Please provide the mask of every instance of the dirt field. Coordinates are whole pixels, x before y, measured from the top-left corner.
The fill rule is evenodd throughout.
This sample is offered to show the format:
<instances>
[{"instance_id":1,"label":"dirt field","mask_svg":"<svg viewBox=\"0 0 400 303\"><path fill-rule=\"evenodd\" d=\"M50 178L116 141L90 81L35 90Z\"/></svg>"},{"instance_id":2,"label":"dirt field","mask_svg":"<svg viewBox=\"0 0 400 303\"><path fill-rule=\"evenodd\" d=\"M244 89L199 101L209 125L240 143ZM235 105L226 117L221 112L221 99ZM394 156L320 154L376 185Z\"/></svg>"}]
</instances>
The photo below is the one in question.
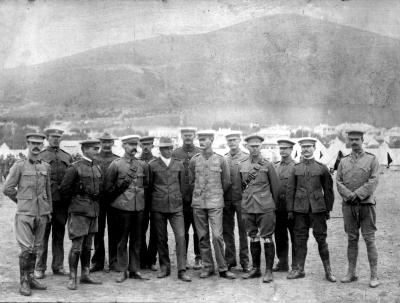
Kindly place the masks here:
<instances>
[{"instance_id":1,"label":"dirt field","mask_svg":"<svg viewBox=\"0 0 400 303\"><path fill-rule=\"evenodd\" d=\"M49 270L44 281L48 286L48 291L34 291L31 297L19 296L18 248L15 240L13 228L15 205L7 198L0 196L0 301L42 301L77 302L81 301L108 302L188 302L355 302L400 302L400 229L398 225L400 212L399 186L400 182L400 171L395 168L389 170L383 169L384 173L380 175L380 182L377 192L377 242L379 257L379 274L382 285L375 289L368 288L369 270L364 241L360 242L358 269L359 281L350 284L330 283L326 281L315 241L311 236L309 242L309 251L306 263L306 278L298 280L286 280L286 273L277 273L273 284L262 284L261 279L253 280L242 280L240 270L235 271L239 278L233 281L222 280L217 276L204 280L200 280L198 271L188 270L193 279L192 283L185 283L177 280L175 255L173 249L175 244L171 233L170 249L173 265L171 277L161 280L156 278L157 272L143 271L151 280L144 282L130 279L121 284L114 283L117 273L94 273L95 278L103 280L103 284L98 286L80 285L78 291L69 291L66 287L68 278L53 276ZM346 250L347 239L343 229L339 196L336 195L334 211L328 225L328 240L333 271L339 280L345 273L347 265ZM70 244L66 236L65 245L67 254ZM193 261L193 251L190 247L189 260ZM66 258L64 267L68 268ZM49 268L51 260L47 260Z\"/></svg>"}]
</instances>

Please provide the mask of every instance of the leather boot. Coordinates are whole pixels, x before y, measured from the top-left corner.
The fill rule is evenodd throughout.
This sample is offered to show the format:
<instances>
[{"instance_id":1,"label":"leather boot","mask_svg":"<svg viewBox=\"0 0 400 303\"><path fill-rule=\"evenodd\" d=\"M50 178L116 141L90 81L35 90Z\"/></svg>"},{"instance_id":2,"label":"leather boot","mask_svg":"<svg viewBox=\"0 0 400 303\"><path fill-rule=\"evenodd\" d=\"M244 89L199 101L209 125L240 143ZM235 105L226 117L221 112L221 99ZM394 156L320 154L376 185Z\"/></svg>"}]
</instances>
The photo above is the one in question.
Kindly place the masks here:
<instances>
[{"instance_id":1,"label":"leather boot","mask_svg":"<svg viewBox=\"0 0 400 303\"><path fill-rule=\"evenodd\" d=\"M250 272L242 276L243 279L249 279L262 277L261 276L260 264L261 260L261 246L260 242L250 242L250 250L252 258L253 267L250 271Z\"/></svg>"},{"instance_id":2,"label":"leather boot","mask_svg":"<svg viewBox=\"0 0 400 303\"><path fill-rule=\"evenodd\" d=\"M21 295L28 296L32 295L31 294L31 290L29 280L29 266L30 268L29 259L29 253L25 252L22 252L19 257L20 277L20 287L19 291Z\"/></svg>"},{"instance_id":3,"label":"leather boot","mask_svg":"<svg viewBox=\"0 0 400 303\"><path fill-rule=\"evenodd\" d=\"M342 283L348 283L359 280L358 279L358 277L356 275L356 267L358 251L358 247L348 247L348 252L347 250L348 258L348 270L346 276L344 276L341 280Z\"/></svg>"},{"instance_id":4,"label":"leather boot","mask_svg":"<svg viewBox=\"0 0 400 303\"><path fill-rule=\"evenodd\" d=\"M336 279L332 272L330 265L330 261L329 259L327 260L322 260L325 272L325 276L328 281L332 282L336 282Z\"/></svg>"},{"instance_id":5,"label":"leather boot","mask_svg":"<svg viewBox=\"0 0 400 303\"><path fill-rule=\"evenodd\" d=\"M67 288L71 290L76 290L77 288L77 270L80 254L79 252L74 252L70 251L69 256L69 272L70 270L68 285L67 283Z\"/></svg>"},{"instance_id":6,"label":"leather boot","mask_svg":"<svg viewBox=\"0 0 400 303\"><path fill-rule=\"evenodd\" d=\"M120 272L116 280L117 283L121 283L125 281L128 277L128 273L125 271L121 272Z\"/></svg>"},{"instance_id":7,"label":"leather boot","mask_svg":"<svg viewBox=\"0 0 400 303\"><path fill-rule=\"evenodd\" d=\"M80 283L85 284L102 284L102 282L98 281L95 280L90 277L90 269L89 264L90 266L90 250L84 247L82 250L81 257L80 255L81 261L81 272Z\"/></svg>"},{"instance_id":8,"label":"leather boot","mask_svg":"<svg viewBox=\"0 0 400 303\"><path fill-rule=\"evenodd\" d=\"M29 282L31 289L44 290L48 289L47 288L47 286L43 284L36 280L36 279L34 276L34 271L36 263L36 255L32 253L31 253L29 257Z\"/></svg>"},{"instance_id":9,"label":"leather boot","mask_svg":"<svg viewBox=\"0 0 400 303\"><path fill-rule=\"evenodd\" d=\"M377 266L376 264L374 265L370 265L371 275L371 277L369 285L372 288L378 287L380 284L380 282L378 278L377 271Z\"/></svg>"},{"instance_id":10,"label":"leather boot","mask_svg":"<svg viewBox=\"0 0 400 303\"><path fill-rule=\"evenodd\" d=\"M268 242L264 243L264 248L266 264L266 271L263 279L263 283L269 283L273 281L273 275L272 270L275 254L275 248L274 243L271 239L270 242Z\"/></svg>"}]
</instances>

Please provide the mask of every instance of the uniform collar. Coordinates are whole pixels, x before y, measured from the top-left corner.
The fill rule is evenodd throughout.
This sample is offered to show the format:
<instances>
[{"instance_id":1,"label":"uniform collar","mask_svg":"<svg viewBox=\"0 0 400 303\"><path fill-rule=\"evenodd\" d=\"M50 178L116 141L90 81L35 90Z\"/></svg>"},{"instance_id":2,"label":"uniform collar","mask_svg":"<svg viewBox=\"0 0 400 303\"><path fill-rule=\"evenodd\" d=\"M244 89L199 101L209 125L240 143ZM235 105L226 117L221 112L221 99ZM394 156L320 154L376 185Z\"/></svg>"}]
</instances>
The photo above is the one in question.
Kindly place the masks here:
<instances>
[{"instance_id":1,"label":"uniform collar","mask_svg":"<svg viewBox=\"0 0 400 303\"><path fill-rule=\"evenodd\" d=\"M189 145L185 145L185 143L182 147L183 150L187 152L190 152L194 150L195 148L194 144Z\"/></svg>"},{"instance_id":2,"label":"uniform collar","mask_svg":"<svg viewBox=\"0 0 400 303\"><path fill-rule=\"evenodd\" d=\"M292 162L293 160L291 156L286 157L288 158L281 158L281 164L285 164L286 165Z\"/></svg>"},{"instance_id":3,"label":"uniform collar","mask_svg":"<svg viewBox=\"0 0 400 303\"><path fill-rule=\"evenodd\" d=\"M201 152L202 156L206 158L206 159L210 158L213 154L214 153L212 149L209 151L205 152L203 151Z\"/></svg>"},{"instance_id":4,"label":"uniform collar","mask_svg":"<svg viewBox=\"0 0 400 303\"><path fill-rule=\"evenodd\" d=\"M140 157L141 159L147 161L145 160L150 160L154 157L152 153L153 152L142 152L141 156Z\"/></svg>"},{"instance_id":5,"label":"uniform collar","mask_svg":"<svg viewBox=\"0 0 400 303\"><path fill-rule=\"evenodd\" d=\"M310 164L314 162L315 160L315 158L314 157L308 158L304 158L304 156L302 162L304 162L306 164Z\"/></svg>"},{"instance_id":6,"label":"uniform collar","mask_svg":"<svg viewBox=\"0 0 400 303\"><path fill-rule=\"evenodd\" d=\"M125 153L124 156L124 158L128 160L129 161L136 159L135 155L133 154L129 154Z\"/></svg>"},{"instance_id":7,"label":"uniform collar","mask_svg":"<svg viewBox=\"0 0 400 303\"><path fill-rule=\"evenodd\" d=\"M52 151L58 152L60 149L60 147L54 146L48 146L48 148L51 152Z\"/></svg>"},{"instance_id":8,"label":"uniform collar","mask_svg":"<svg viewBox=\"0 0 400 303\"><path fill-rule=\"evenodd\" d=\"M362 157L365 153L366 152L362 149L358 152L353 152L352 150L351 155L353 159L358 159Z\"/></svg>"},{"instance_id":9,"label":"uniform collar","mask_svg":"<svg viewBox=\"0 0 400 303\"><path fill-rule=\"evenodd\" d=\"M254 157L250 156L250 159L251 163L256 163L263 160L262 156L261 155L260 153L257 157Z\"/></svg>"},{"instance_id":10,"label":"uniform collar","mask_svg":"<svg viewBox=\"0 0 400 303\"><path fill-rule=\"evenodd\" d=\"M30 157L28 159L31 164L40 164L41 162L41 160L39 159L34 159Z\"/></svg>"},{"instance_id":11,"label":"uniform collar","mask_svg":"<svg viewBox=\"0 0 400 303\"><path fill-rule=\"evenodd\" d=\"M241 151L239 148L236 152L232 153L231 149L229 152L229 155L232 157L239 155Z\"/></svg>"}]
</instances>

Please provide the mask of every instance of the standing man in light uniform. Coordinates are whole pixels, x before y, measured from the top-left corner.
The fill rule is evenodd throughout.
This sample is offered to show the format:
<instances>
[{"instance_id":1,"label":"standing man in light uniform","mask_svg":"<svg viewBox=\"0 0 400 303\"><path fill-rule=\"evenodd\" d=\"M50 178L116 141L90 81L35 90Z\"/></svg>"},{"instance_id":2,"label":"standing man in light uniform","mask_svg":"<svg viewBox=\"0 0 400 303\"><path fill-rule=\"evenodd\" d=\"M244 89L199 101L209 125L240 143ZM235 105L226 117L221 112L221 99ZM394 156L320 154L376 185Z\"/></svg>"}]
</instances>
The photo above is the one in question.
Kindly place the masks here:
<instances>
[{"instance_id":1,"label":"standing man in light uniform","mask_svg":"<svg viewBox=\"0 0 400 303\"><path fill-rule=\"evenodd\" d=\"M225 258L229 268L236 267L236 253L234 229L235 229L235 212L238 225L239 239L239 252L240 262L243 272L250 272L248 243L244 222L242 218L241 203L242 198L241 179L239 169L239 163L248 158L248 155L240 149L241 133L240 131L234 131L226 135L226 139L230 150L224 157L229 165L231 181L231 186L225 195L224 200L225 203L223 215L223 234L225 245Z\"/></svg>"},{"instance_id":2,"label":"standing man in light uniform","mask_svg":"<svg viewBox=\"0 0 400 303\"><path fill-rule=\"evenodd\" d=\"M214 273L214 265L210 243L210 238L209 231L211 226L213 244L220 277L230 279L236 279L235 275L229 271L224 256L223 226L222 228L224 202L223 198L224 194L230 187L230 171L225 159L221 156L213 152L212 145L214 138L214 131L208 130L206 131L199 131L198 134L201 152L192 158L189 165L190 183L194 186L192 203L194 220L199 238L199 245L203 263L203 268L199 278L206 278L210 276Z\"/></svg>"},{"instance_id":3,"label":"standing man in light uniform","mask_svg":"<svg viewBox=\"0 0 400 303\"><path fill-rule=\"evenodd\" d=\"M374 288L380 285L377 273L378 254L375 242L376 222L376 211L374 193L378 184L379 166L378 160L374 155L364 151L362 147L364 131L356 130L351 130L347 132L348 140L351 146L352 150L351 154L343 158L340 162L337 173L337 188L343 200L342 207L344 222L344 229L348 236L348 246L347 250L348 264L348 270L347 274L340 282L347 283L357 280L356 271L356 267L358 252L358 243L360 230L366 244L368 259L371 273L370 282L370 287Z\"/></svg>"},{"instance_id":4,"label":"standing man in light uniform","mask_svg":"<svg viewBox=\"0 0 400 303\"><path fill-rule=\"evenodd\" d=\"M288 252L289 244L288 233L289 231L292 250L292 262L291 266L293 270L297 262L294 260L295 250L294 231L293 233L294 224L293 220L289 220L286 204L286 193L290 170L296 163L291 156L295 142L289 139L281 139L277 141L281 158L281 161L276 162L274 166L280 180L280 183L278 199L276 205L276 222L275 231L276 253L279 261L273 269L273 271L288 271L289 267L288 262Z\"/></svg>"},{"instance_id":5,"label":"standing man in light uniform","mask_svg":"<svg viewBox=\"0 0 400 303\"><path fill-rule=\"evenodd\" d=\"M34 272L37 254L42 251L43 240L46 227L51 218L52 206L50 171L50 165L40 159L39 155L43 147L43 142L46 137L44 134L36 133L29 133L26 135L28 150L28 158L23 160L19 160L12 166L4 184L3 193L17 204L17 210L15 218L15 229L16 239L21 251L19 256L20 278L20 294L27 296L31 296L31 289L45 290L47 287L36 280L34 276Z\"/></svg>"}]
</instances>

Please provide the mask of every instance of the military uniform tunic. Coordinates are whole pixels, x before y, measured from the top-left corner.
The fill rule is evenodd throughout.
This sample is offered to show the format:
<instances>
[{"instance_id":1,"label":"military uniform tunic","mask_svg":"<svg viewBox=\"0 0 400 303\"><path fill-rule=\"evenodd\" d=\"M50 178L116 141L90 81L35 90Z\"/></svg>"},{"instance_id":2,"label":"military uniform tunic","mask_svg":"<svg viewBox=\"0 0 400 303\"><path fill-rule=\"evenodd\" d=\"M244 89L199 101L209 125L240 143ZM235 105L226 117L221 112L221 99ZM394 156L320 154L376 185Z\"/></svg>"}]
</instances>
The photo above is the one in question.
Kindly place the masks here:
<instances>
[{"instance_id":1,"label":"military uniform tunic","mask_svg":"<svg viewBox=\"0 0 400 303\"><path fill-rule=\"evenodd\" d=\"M209 231L211 225L213 244L219 272L225 272L228 268L224 256L224 245L222 225L223 218L224 194L230 187L230 171L225 159L221 156L212 152L204 154L202 153L196 155L190 160L189 169L190 184L194 187L192 200L192 204L194 220L198 234L200 251L204 270L210 271L214 271L211 250Z\"/></svg>"},{"instance_id":2,"label":"military uniform tunic","mask_svg":"<svg viewBox=\"0 0 400 303\"><path fill-rule=\"evenodd\" d=\"M353 254L356 260L358 251L359 232L360 228L367 247L368 258L371 265L377 265L378 256L375 244L376 218L375 203L374 193L378 184L379 164L375 155L362 151L359 153L353 153L341 159L337 172L337 188L343 200L342 207L344 222L344 229L348 236L348 253L349 257ZM352 203L349 199L350 194L354 192L357 196L356 200Z\"/></svg>"},{"instance_id":3,"label":"military uniform tunic","mask_svg":"<svg viewBox=\"0 0 400 303\"><path fill-rule=\"evenodd\" d=\"M42 250L42 240L49 217L52 210L52 203L50 179L50 167L47 163L40 160L25 159L17 161L11 168L10 172L4 184L3 193L12 200L17 203L17 209L15 219L15 228L16 238L22 253L26 251L35 254Z\"/></svg>"},{"instance_id":4,"label":"military uniform tunic","mask_svg":"<svg viewBox=\"0 0 400 303\"><path fill-rule=\"evenodd\" d=\"M242 181L246 181L250 173L256 174L255 179L249 182L242 195L242 212L245 223L248 236L254 239L258 235L263 238L271 237L274 231L275 225L275 200L277 202L279 186L279 181L274 168L271 163L260 156L256 158L249 157L240 163L240 172Z\"/></svg>"}]
</instances>

